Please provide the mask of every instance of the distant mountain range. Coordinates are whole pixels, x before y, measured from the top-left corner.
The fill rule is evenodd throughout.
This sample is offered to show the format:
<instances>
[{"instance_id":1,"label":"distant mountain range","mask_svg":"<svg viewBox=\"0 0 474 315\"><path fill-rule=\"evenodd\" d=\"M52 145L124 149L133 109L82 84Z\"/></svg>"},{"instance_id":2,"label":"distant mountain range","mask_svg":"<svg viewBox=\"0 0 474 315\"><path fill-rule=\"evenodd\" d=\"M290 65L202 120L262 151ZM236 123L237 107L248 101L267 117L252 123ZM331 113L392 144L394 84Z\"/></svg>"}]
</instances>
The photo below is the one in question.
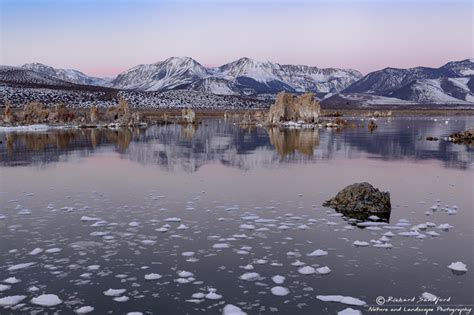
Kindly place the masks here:
<instances>
[{"instance_id":1,"label":"distant mountain range","mask_svg":"<svg viewBox=\"0 0 474 315\"><path fill-rule=\"evenodd\" d=\"M97 86L125 90L148 92L160 92L172 90L186 90L219 95L252 96L266 94L275 94L283 90L295 93L312 92L327 103L368 104L474 104L474 59L450 62L438 68L418 67L406 69L387 68L372 72L364 76L360 72L351 69L321 68L302 65L282 65L277 63L256 61L248 58L242 58L219 67L205 67L190 57L172 57L160 62L136 66L120 74L115 79L107 79L91 77L79 71L70 69L58 69L38 63L26 64L20 67L0 66L0 82L20 84L33 84L63 87L86 86Z\"/></svg>"}]
</instances>

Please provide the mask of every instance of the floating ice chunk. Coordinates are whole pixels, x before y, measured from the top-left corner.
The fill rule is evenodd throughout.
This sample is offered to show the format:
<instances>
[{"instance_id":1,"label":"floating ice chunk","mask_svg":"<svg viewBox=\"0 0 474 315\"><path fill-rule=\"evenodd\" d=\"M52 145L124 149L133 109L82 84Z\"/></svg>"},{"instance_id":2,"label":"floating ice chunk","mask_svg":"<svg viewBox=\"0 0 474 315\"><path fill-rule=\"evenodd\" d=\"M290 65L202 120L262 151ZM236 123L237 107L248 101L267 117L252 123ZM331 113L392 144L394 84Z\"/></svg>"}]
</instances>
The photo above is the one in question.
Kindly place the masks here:
<instances>
[{"instance_id":1,"label":"floating ice chunk","mask_svg":"<svg viewBox=\"0 0 474 315\"><path fill-rule=\"evenodd\" d=\"M184 225L186 224L181 224L176 228L179 230L184 230L188 229L188 226Z\"/></svg>"},{"instance_id":2,"label":"floating ice chunk","mask_svg":"<svg viewBox=\"0 0 474 315\"><path fill-rule=\"evenodd\" d=\"M392 237L396 235L392 232L390 231L385 233L384 232L383 236L390 237Z\"/></svg>"},{"instance_id":3,"label":"floating ice chunk","mask_svg":"<svg viewBox=\"0 0 474 315\"><path fill-rule=\"evenodd\" d=\"M2 281L5 283L11 284L15 284L21 282L21 280L20 280L15 277L10 277Z\"/></svg>"},{"instance_id":4,"label":"floating ice chunk","mask_svg":"<svg viewBox=\"0 0 474 315\"><path fill-rule=\"evenodd\" d=\"M47 307L50 307L58 305L62 303L62 301L57 295L53 294L44 294L37 297L31 299L31 303L34 304Z\"/></svg>"},{"instance_id":5,"label":"floating ice chunk","mask_svg":"<svg viewBox=\"0 0 474 315\"><path fill-rule=\"evenodd\" d=\"M353 245L358 247L362 247L369 246L369 243L365 241L359 241L357 240L353 242Z\"/></svg>"},{"instance_id":6,"label":"floating ice chunk","mask_svg":"<svg viewBox=\"0 0 474 315\"><path fill-rule=\"evenodd\" d=\"M86 268L91 271L95 271L100 269L100 265L91 265Z\"/></svg>"},{"instance_id":7,"label":"floating ice chunk","mask_svg":"<svg viewBox=\"0 0 474 315\"><path fill-rule=\"evenodd\" d=\"M440 234L434 231L430 231L425 233L430 236L435 237L439 236Z\"/></svg>"},{"instance_id":8,"label":"floating ice chunk","mask_svg":"<svg viewBox=\"0 0 474 315\"><path fill-rule=\"evenodd\" d=\"M448 230L454 226L449 225L451 224L445 223L445 224L441 224L437 226L437 229L446 230Z\"/></svg>"},{"instance_id":9,"label":"floating ice chunk","mask_svg":"<svg viewBox=\"0 0 474 315\"><path fill-rule=\"evenodd\" d=\"M243 269L248 270L253 270L254 268L252 265L248 264L249 265L241 266L239 266Z\"/></svg>"},{"instance_id":10,"label":"floating ice chunk","mask_svg":"<svg viewBox=\"0 0 474 315\"><path fill-rule=\"evenodd\" d=\"M129 297L125 296L119 296L121 297L117 297L113 298L114 301L119 302L127 302L129 299Z\"/></svg>"},{"instance_id":11,"label":"floating ice chunk","mask_svg":"<svg viewBox=\"0 0 474 315\"><path fill-rule=\"evenodd\" d=\"M343 310L338 312L337 315L362 315L362 312L360 310L356 310L351 308L347 308Z\"/></svg>"},{"instance_id":12,"label":"floating ice chunk","mask_svg":"<svg viewBox=\"0 0 474 315\"><path fill-rule=\"evenodd\" d=\"M104 295L109 296L119 296L126 292L126 289L108 289L108 290L103 292Z\"/></svg>"},{"instance_id":13,"label":"floating ice chunk","mask_svg":"<svg viewBox=\"0 0 474 315\"><path fill-rule=\"evenodd\" d=\"M294 262L290 264L293 266L301 266L305 265L305 263L300 261L301 260L297 260Z\"/></svg>"},{"instance_id":14,"label":"floating ice chunk","mask_svg":"<svg viewBox=\"0 0 474 315\"><path fill-rule=\"evenodd\" d=\"M361 227L376 226L387 225L387 223L383 222L363 221L365 222L361 222L357 223L357 226Z\"/></svg>"},{"instance_id":15,"label":"floating ice chunk","mask_svg":"<svg viewBox=\"0 0 474 315\"><path fill-rule=\"evenodd\" d=\"M27 297L24 295L16 295L12 296L8 296L1 298L0 299L0 306L12 306L17 304L24 300Z\"/></svg>"},{"instance_id":16,"label":"floating ice chunk","mask_svg":"<svg viewBox=\"0 0 474 315\"><path fill-rule=\"evenodd\" d=\"M179 218L175 217L171 217L164 220L166 222L179 222L182 220Z\"/></svg>"},{"instance_id":17,"label":"floating ice chunk","mask_svg":"<svg viewBox=\"0 0 474 315\"><path fill-rule=\"evenodd\" d=\"M268 261L264 259L259 259L255 261L255 264L266 264Z\"/></svg>"},{"instance_id":18,"label":"floating ice chunk","mask_svg":"<svg viewBox=\"0 0 474 315\"><path fill-rule=\"evenodd\" d=\"M382 248L389 249L393 247L392 244L388 243L377 243L373 245L373 247L380 248Z\"/></svg>"},{"instance_id":19,"label":"floating ice chunk","mask_svg":"<svg viewBox=\"0 0 474 315\"><path fill-rule=\"evenodd\" d=\"M249 273L245 273L240 276L239 279L247 281L254 281L258 279L259 279L260 275L258 273L254 272L247 272Z\"/></svg>"},{"instance_id":20,"label":"floating ice chunk","mask_svg":"<svg viewBox=\"0 0 474 315\"><path fill-rule=\"evenodd\" d=\"M466 264L465 264L461 262L452 262L448 267L449 269L460 272L467 272L468 270Z\"/></svg>"},{"instance_id":21,"label":"floating ice chunk","mask_svg":"<svg viewBox=\"0 0 474 315\"><path fill-rule=\"evenodd\" d=\"M107 221L101 220L99 221L98 221L91 225L91 227L99 227L103 226L107 224Z\"/></svg>"},{"instance_id":22,"label":"floating ice chunk","mask_svg":"<svg viewBox=\"0 0 474 315\"><path fill-rule=\"evenodd\" d=\"M152 245L156 244L156 241L152 240L143 240L140 242L144 245Z\"/></svg>"},{"instance_id":23,"label":"floating ice chunk","mask_svg":"<svg viewBox=\"0 0 474 315\"><path fill-rule=\"evenodd\" d=\"M279 275L276 275L271 278L273 282L277 284L281 284L284 283L284 282L286 278L283 276Z\"/></svg>"},{"instance_id":24,"label":"floating ice chunk","mask_svg":"<svg viewBox=\"0 0 474 315\"><path fill-rule=\"evenodd\" d=\"M99 221L102 219L95 217L83 216L79 219L82 221Z\"/></svg>"},{"instance_id":25,"label":"floating ice chunk","mask_svg":"<svg viewBox=\"0 0 474 315\"><path fill-rule=\"evenodd\" d=\"M329 302L336 302L349 305L360 306L366 305L366 302L363 301L359 299L347 296L335 295L317 295L316 298L322 301Z\"/></svg>"},{"instance_id":26,"label":"floating ice chunk","mask_svg":"<svg viewBox=\"0 0 474 315\"><path fill-rule=\"evenodd\" d=\"M318 249L314 251L313 252L308 254L307 256L314 257L316 257L328 255L328 252L320 249Z\"/></svg>"},{"instance_id":27,"label":"floating ice chunk","mask_svg":"<svg viewBox=\"0 0 474 315\"><path fill-rule=\"evenodd\" d=\"M84 306L82 307L81 307L73 311L77 314L86 314L94 311L94 307L90 306Z\"/></svg>"},{"instance_id":28,"label":"floating ice chunk","mask_svg":"<svg viewBox=\"0 0 474 315\"><path fill-rule=\"evenodd\" d=\"M228 243L217 243L212 246L215 249L223 249L230 248L230 244Z\"/></svg>"},{"instance_id":29,"label":"floating ice chunk","mask_svg":"<svg viewBox=\"0 0 474 315\"><path fill-rule=\"evenodd\" d=\"M140 223L136 221L133 221L128 224L128 225L132 227L137 227L141 224Z\"/></svg>"},{"instance_id":30,"label":"floating ice chunk","mask_svg":"<svg viewBox=\"0 0 474 315\"><path fill-rule=\"evenodd\" d=\"M30 215L31 213L32 212L28 209L23 209L19 211L18 214L21 215Z\"/></svg>"},{"instance_id":31,"label":"floating ice chunk","mask_svg":"<svg viewBox=\"0 0 474 315\"><path fill-rule=\"evenodd\" d=\"M290 292L287 288L279 286L276 286L271 288L271 292L273 295L280 296L285 296L289 294Z\"/></svg>"},{"instance_id":32,"label":"floating ice chunk","mask_svg":"<svg viewBox=\"0 0 474 315\"><path fill-rule=\"evenodd\" d=\"M194 275L194 274L188 271L180 271L179 273L178 271L178 276L182 278L184 278L193 277Z\"/></svg>"},{"instance_id":33,"label":"floating ice chunk","mask_svg":"<svg viewBox=\"0 0 474 315\"><path fill-rule=\"evenodd\" d=\"M182 252L182 253L181 255L185 257L190 257L194 255L195 253L191 251L187 252Z\"/></svg>"},{"instance_id":34,"label":"floating ice chunk","mask_svg":"<svg viewBox=\"0 0 474 315\"><path fill-rule=\"evenodd\" d=\"M45 252L48 253L56 253L62 251L62 249L60 248L48 248L50 249L46 249Z\"/></svg>"},{"instance_id":35,"label":"floating ice chunk","mask_svg":"<svg viewBox=\"0 0 474 315\"><path fill-rule=\"evenodd\" d=\"M379 217L375 215L372 215L367 218L370 220L374 221L378 221L381 219Z\"/></svg>"},{"instance_id":36,"label":"floating ice chunk","mask_svg":"<svg viewBox=\"0 0 474 315\"><path fill-rule=\"evenodd\" d=\"M2 292L10 289L12 287L9 285L0 284L0 292Z\"/></svg>"},{"instance_id":37,"label":"floating ice chunk","mask_svg":"<svg viewBox=\"0 0 474 315\"><path fill-rule=\"evenodd\" d=\"M236 306L231 304L228 304L224 306L222 313L222 315L245 315L248 313L243 312L240 308Z\"/></svg>"},{"instance_id":38,"label":"floating ice chunk","mask_svg":"<svg viewBox=\"0 0 474 315\"><path fill-rule=\"evenodd\" d=\"M22 263L15 265L11 266L6 270L10 271L13 271L27 268L32 266L36 264L35 262L29 262L27 263Z\"/></svg>"},{"instance_id":39,"label":"floating ice chunk","mask_svg":"<svg viewBox=\"0 0 474 315\"><path fill-rule=\"evenodd\" d=\"M163 227L155 229L155 231L165 233L163 232L167 232L170 230L168 228Z\"/></svg>"},{"instance_id":40,"label":"floating ice chunk","mask_svg":"<svg viewBox=\"0 0 474 315\"><path fill-rule=\"evenodd\" d=\"M149 273L151 274L147 274L144 276L145 280L157 280L162 278L162 275L155 273Z\"/></svg>"},{"instance_id":41,"label":"floating ice chunk","mask_svg":"<svg viewBox=\"0 0 474 315\"><path fill-rule=\"evenodd\" d=\"M300 268L299 267L298 272L301 274L305 275L314 274L316 271L313 267L309 266L305 266Z\"/></svg>"},{"instance_id":42,"label":"floating ice chunk","mask_svg":"<svg viewBox=\"0 0 474 315\"><path fill-rule=\"evenodd\" d=\"M29 254L30 255L37 255L43 252L43 249L39 248L36 248L32 250Z\"/></svg>"},{"instance_id":43,"label":"floating ice chunk","mask_svg":"<svg viewBox=\"0 0 474 315\"><path fill-rule=\"evenodd\" d=\"M208 299L214 300L221 299L222 297L222 295L220 295L214 292L210 292L204 296Z\"/></svg>"},{"instance_id":44,"label":"floating ice chunk","mask_svg":"<svg viewBox=\"0 0 474 315\"><path fill-rule=\"evenodd\" d=\"M130 312L126 313L126 315L143 315L143 313L141 312Z\"/></svg>"},{"instance_id":45,"label":"floating ice chunk","mask_svg":"<svg viewBox=\"0 0 474 315\"><path fill-rule=\"evenodd\" d=\"M421 297L425 300L430 301L435 301L437 300L437 296L427 292L423 292L425 293L422 293Z\"/></svg>"},{"instance_id":46,"label":"floating ice chunk","mask_svg":"<svg viewBox=\"0 0 474 315\"><path fill-rule=\"evenodd\" d=\"M326 266L320 267L315 270L320 274L328 274L332 271L331 270L329 267Z\"/></svg>"},{"instance_id":47,"label":"floating ice chunk","mask_svg":"<svg viewBox=\"0 0 474 315\"><path fill-rule=\"evenodd\" d=\"M238 227L241 229L250 230L254 230L255 228L255 226L250 224L243 224Z\"/></svg>"},{"instance_id":48,"label":"floating ice chunk","mask_svg":"<svg viewBox=\"0 0 474 315\"><path fill-rule=\"evenodd\" d=\"M415 230L411 230L411 231L400 232L397 234L403 236L408 237L415 237L420 235L420 233L419 232Z\"/></svg>"}]
</instances>

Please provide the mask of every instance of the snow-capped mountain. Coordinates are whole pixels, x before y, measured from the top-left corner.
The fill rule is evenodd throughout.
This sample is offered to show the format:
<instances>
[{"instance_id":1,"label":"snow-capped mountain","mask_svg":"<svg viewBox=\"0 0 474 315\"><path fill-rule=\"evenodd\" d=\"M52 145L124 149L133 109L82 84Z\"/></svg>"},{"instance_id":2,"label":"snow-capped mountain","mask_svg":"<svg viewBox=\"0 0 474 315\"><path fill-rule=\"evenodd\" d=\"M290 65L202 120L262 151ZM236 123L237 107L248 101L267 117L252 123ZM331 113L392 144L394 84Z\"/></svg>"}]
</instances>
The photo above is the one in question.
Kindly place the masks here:
<instances>
[{"instance_id":1,"label":"snow-capped mountain","mask_svg":"<svg viewBox=\"0 0 474 315\"><path fill-rule=\"evenodd\" d=\"M474 99L474 59L465 59L467 60L450 62L438 68L419 67L407 69L386 68L382 70L371 72L345 89L342 94L365 94L396 98L398 99L420 103L457 103L461 104L467 102L472 103Z\"/></svg>"},{"instance_id":2,"label":"snow-capped mountain","mask_svg":"<svg viewBox=\"0 0 474 315\"><path fill-rule=\"evenodd\" d=\"M140 65L122 73L113 81L113 86L118 88L148 91L161 91L175 89L188 89L216 94L235 95L245 95L269 93L277 93L283 90L294 92L301 92L310 91L325 95L329 93L337 93L361 77L360 73L354 70L336 69L320 69L316 67L287 65L281 65L277 63L257 61L249 58L243 58L216 68L207 68L191 58L187 57L173 57L161 62L148 65Z\"/></svg>"},{"instance_id":3,"label":"snow-capped mountain","mask_svg":"<svg viewBox=\"0 0 474 315\"><path fill-rule=\"evenodd\" d=\"M62 80L63 81L70 82L75 84L84 85L106 86L110 86L110 81L102 78L91 77L77 70L71 69L58 69L39 63L28 63L30 64L25 64L20 68L26 69L37 72L37 73Z\"/></svg>"},{"instance_id":4,"label":"snow-capped mountain","mask_svg":"<svg viewBox=\"0 0 474 315\"><path fill-rule=\"evenodd\" d=\"M163 61L152 64L143 65L139 65L120 74L112 81L113 87L124 89L146 91L160 91L178 89L183 86L187 86L192 83L211 75L210 70L206 68L193 59L188 57L172 57Z\"/></svg>"},{"instance_id":5,"label":"snow-capped mountain","mask_svg":"<svg viewBox=\"0 0 474 315\"><path fill-rule=\"evenodd\" d=\"M6 66L0 66L0 81L9 83L26 84L46 85L63 86L71 86L72 84L53 76L20 67Z\"/></svg>"}]
</instances>

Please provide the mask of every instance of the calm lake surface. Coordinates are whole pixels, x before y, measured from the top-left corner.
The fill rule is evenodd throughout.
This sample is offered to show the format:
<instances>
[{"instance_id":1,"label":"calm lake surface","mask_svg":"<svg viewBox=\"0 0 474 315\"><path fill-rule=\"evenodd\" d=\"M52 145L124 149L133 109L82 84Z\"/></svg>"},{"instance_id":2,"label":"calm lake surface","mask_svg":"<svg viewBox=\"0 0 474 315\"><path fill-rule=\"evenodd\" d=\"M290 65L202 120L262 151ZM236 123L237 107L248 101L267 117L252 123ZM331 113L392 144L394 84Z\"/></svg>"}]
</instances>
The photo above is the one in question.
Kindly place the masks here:
<instances>
[{"instance_id":1,"label":"calm lake surface","mask_svg":"<svg viewBox=\"0 0 474 315\"><path fill-rule=\"evenodd\" d=\"M334 314L348 307L370 314L377 297L417 298L426 292L451 300L438 305L457 307L474 304L473 199L474 175L474 148L442 141L428 142L426 136L442 136L474 126L474 119L469 117L453 118L397 118L376 120L379 127L372 134L365 128L348 129L341 132L327 129L304 130L241 128L223 120L207 120L197 127L176 125L156 126L138 130L57 130L33 133L2 133L0 148L0 283L4 285L0 298L17 295L27 296L18 305L0 307L0 313L67 314L83 306L93 306L96 314L123 314L134 311L146 314L220 314L225 304L233 304L249 314ZM363 228L321 204L347 185L365 181L391 194L392 212L388 224ZM366 301L365 307L319 300L317 295L343 295ZM57 306L45 307L32 304L29 300L43 294L56 294L63 302ZM303 265L330 268L330 274L302 274L298 271ZM467 264L467 273L455 273L446 266L458 261ZM271 289L276 286L285 287L290 292L285 296L273 295ZM307 256L318 249L326 251L327 256ZM124 289L112 297L103 293L110 289ZM277 275L285 277L283 284L276 284L271 278ZM22 281L16 283L2 282L10 276ZM356 247L354 241L369 242L368 246ZM417 306L416 302L406 302L399 305ZM414 233L405 233L427 222ZM438 227L449 223L448 231Z\"/></svg>"}]
</instances>

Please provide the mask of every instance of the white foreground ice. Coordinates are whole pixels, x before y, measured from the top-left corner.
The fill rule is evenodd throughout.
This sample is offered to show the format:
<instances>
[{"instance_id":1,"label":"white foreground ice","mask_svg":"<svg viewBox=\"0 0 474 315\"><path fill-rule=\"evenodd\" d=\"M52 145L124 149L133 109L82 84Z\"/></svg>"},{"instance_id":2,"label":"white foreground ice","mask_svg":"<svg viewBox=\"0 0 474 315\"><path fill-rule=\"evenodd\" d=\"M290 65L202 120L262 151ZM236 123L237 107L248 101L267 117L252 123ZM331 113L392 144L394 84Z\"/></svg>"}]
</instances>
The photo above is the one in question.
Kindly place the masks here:
<instances>
[{"instance_id":1,"label":"white foreground ice","mask_svg":"<svg viewBox=\"0 0 474 315\"><path fill-rule=\"evenodd\" d=\"M467 272L468 270L466 264L465 264L461 262L452 262L448 267L449 269L460 272Z\"/></svg>"},{"instance_id":2,"label":"white foreground ice","mask_svg":"<svg viewBox=\"0 0 474 315\"><path fill-rule=\"evenodd\" d=\"M23 295L15 295L13 296L8 296L1 298L0 299L0 306L12 306L17 304L24 300L27 297Z\"/></svg>"},{"instance_id":3,"label":"white foreground ice","mask_svg":"<svg viewBox=\"0 0 474 315\"><path fill-rule=\"evenodd\" d=\"M317 295L316 298L322 301L329 302L336 302L344 304L357 306L361 306L366 304L367 303L359 299L347 296L335 295Z\"/></svg>"},{"instance_id":4,"label":"white foreground ice","mask_svg":"<svg viewBox=\"0 0 474 315\"><path fill-rule=\"evenodd\" d=\"M31 303L34 304L42 306L50 307L58 305L62 303L62 301L57 295L53 294L44 294L37 297L31 299Z\"/></svg>"},{"instance_id":5,"label":"white foreground ice","mask_svg":"<svg viewBox=\"0 0 474 315\"><path fill-rule=\"evenodd\" d=\"M243 312L240 308L236 306L231 304L228 304L224 306L222 313L222 315L245 315L248 313Z\"/></svg>"},{"instance_id":6,"label":"white foreground ice","mask_svg":"<svg viewBox=\"0 0 474 315\"><path fill-rule=\"evenodd\" d=\"M337 315L362 315L362 312L360 310L356 310L351 308L347 308L343 310L338 312Z\"/></svg>"},{"instance_id":7,"label":"white foreground ice","mask_svg":"<svg viewBox=\"0 0 474 315\"><path fill-rule=\"evenodd\" d=\"M276 286L271 288L271 292L273 295L280 296L285 296L289 294L290 292L287 288L279 286Z\"/></svg>"}]
</instances>

